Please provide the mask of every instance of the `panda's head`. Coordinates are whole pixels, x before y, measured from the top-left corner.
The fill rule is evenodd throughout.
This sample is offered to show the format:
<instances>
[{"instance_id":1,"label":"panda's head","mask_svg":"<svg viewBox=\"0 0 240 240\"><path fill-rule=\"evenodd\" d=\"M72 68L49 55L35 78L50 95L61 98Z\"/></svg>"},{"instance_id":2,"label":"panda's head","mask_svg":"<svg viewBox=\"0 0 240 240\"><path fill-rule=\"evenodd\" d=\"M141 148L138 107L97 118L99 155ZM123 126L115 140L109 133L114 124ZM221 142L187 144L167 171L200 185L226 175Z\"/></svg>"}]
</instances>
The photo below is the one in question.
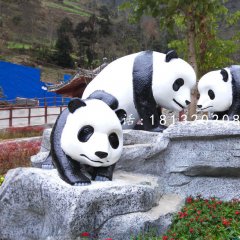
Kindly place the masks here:
<instances>
[{"instance_id":1,"label":"panda's head","mask_svg":"<svg viewBox=\"0 0 240 240\"><path fill-rule=\"evenodd\" d=\"M71 101L68 105L69 113L61 137L61 147L65 153L73 159L83 164L86 164L95 167L102 167L109 166L117 162L121 156L123 145L123 137L121 124L115 112L105 103L100 100L94 99L84 101L76 98Z\"/></svg>"},{"instance_id":2,"label":"panda's head","mask_svg":"<svg viewBox=\"0 0 240 240\"><path fill-rule=\"evenodd\" d=\"M225 111L229 109L232 103L232 76L229 69L227 68L220 70L212 71L206 74L199 80L198 89L200 96L200 97L197 104L198 108L202 110L202 111L217 112L221 112Z\"/></svg>"},{"instance_id":3,"label":"panda's head","mask_svg":"<svg viewBox=\"0 0 240 240\"><path fill-rule=\"evenodd\" d=\"M190 104L191 100L191 91L196 84L196 75L194 69L185 61L179 58L178 57L175 51L171 51L166 54L163 58L162 64L159 63L155 64L153 74L153 91L154 97L158 105L168 109L176 111L180 111L185 108Z\"/></svg>"}]
</instances>

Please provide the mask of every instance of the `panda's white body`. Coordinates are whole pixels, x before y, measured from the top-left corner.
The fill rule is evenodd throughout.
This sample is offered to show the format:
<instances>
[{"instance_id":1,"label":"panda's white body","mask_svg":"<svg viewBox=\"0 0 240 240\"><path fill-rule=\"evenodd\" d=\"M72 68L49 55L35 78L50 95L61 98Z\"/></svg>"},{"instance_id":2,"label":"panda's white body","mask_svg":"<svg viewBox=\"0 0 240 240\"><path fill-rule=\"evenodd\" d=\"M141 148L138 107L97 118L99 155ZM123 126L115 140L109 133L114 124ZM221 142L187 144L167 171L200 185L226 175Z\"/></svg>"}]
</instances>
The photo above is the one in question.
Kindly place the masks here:
<instances>
[{"instance_id":1,"label":"panda's white body","mask_svg":"<svg viewBox=\"0 0 240 240\"><path fill-rule=\"evenodd\" d=\"M137 79L136 85L142 84L142 93L144 93L145 83L150 85L146 87L151 89L150 93L152 94L157 106L176 111L180 111L190 103L190 93L196 82L196 76L192 67L185 61L179 58L174 58L166 62L166 54L155 52L151 52L152 56L152 62L145 62L144 55L149 53L149 51L132 54L121 58L120 58L112 62L97 75L89 84L86 88L83 94L83 99L87 98L90 95L97 90L102 90L114 96L119 101L118 109L122 109L127 113L127 117L131 117L133 124L124 124L123 128L133 128L137 122L142 118L139 114L139 112L136 106L136 101L134 94L134 88L139 86L134 86L133 79L133 73L137 71L145 71L145 65L152 65L152 73L150 83L143 82L141 79ZM173 91L173 87L174 81L179 78L184 79L184 84L178 92ZM137 57L138 58L142 56L143 56L139 66L134 65ZM148 96L142 99L144 107L148 109L147 100ZM179 104L173 101L176 100Z\"/></svg>"},{"instance_id":2,"label":"panda's white body","mask_svg":"<svg viewBox=\"0 0 240 240\"><path fill-rule=\"evenodd\" d=\"M129 102L133 103L133 93L132 95L133 84L132 79L130 79L132 72L134 60L137 54L131 54L133 55L126 56L118 59L118 60L111 63L105 68L89 83L84 92L82 98L85 99L92 93L97 90L103 90L108 93L112 95L118 100L119 104L119 108L124 109L128 116L132 113L133 121L134 126L139 118L136 109L133 104L129 104ZM126 124L124 128L132 128L131 124Z\"/></svg>"}]
</instances>

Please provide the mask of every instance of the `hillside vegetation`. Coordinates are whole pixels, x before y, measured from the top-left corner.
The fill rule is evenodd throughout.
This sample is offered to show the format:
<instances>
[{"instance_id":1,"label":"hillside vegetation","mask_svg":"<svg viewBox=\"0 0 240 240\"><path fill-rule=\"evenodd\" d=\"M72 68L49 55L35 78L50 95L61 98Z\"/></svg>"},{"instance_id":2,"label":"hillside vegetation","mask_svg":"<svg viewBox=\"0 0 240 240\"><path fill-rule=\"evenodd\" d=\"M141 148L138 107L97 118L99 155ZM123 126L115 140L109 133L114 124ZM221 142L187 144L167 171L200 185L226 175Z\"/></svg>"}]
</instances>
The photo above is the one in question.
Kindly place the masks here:
<instances>
[{"instance_id":1,"label":"hillside vegetation","mask_svg":"<svg viewBox=\"0 0 240 240\"><path fill-rule=\"evenodd\" d=\"M52 0L0 0L0 59L17 63L43 68L42 80L50 82L59 80L59 76L63 72L56 60L56 56L52 57L56 52L56 43L58 39L58 31L62 22L66 17L72 24L72 30L67 33L72 46L71 55L73 62L71 69L78 67L93 68L102 63L102 59L106 57L110 60L140 50L150 48L160 48L163 41L160 37L157 29L158 25L156 21L151 18L145 18L140 24L130 25L128 22L128 12L119 11L118 7L124 0ZM76 36L77 26L79 31L83 23L86 23L85 29ZM83 32L86 35L84 40Z\"/></svg>"},{"instance_id":2,"label":"hillside vegetation","mask_svg":"<svg viewBox=\"0 0 240 240\"><path fill-rule=\"evenodd\" d=\"M61 79L63 73L74 73L77 67L90 68L94 68L101 64L104 57L110 61L115 58L141 50L151 49L163 52L167 50L167 45L170 40L179 38L177 33L170 33L166 31L160 31L159 20L149 17L143 17L140 22L131 25L128 21L129 10L120 11L118 7L127 0L17 0L0 0L0 59L17 63L38 67L42 68L42 80L49 82L54 82ZM229 0L228 5L229 9L234 11L240 7L239 1ZM231 35L232 31L239 31L239 29L225 29L223 34ZM240 59L236 53L236 59ZM68 64L64 63L67 58Z\"/></svg>"}]
</instances>

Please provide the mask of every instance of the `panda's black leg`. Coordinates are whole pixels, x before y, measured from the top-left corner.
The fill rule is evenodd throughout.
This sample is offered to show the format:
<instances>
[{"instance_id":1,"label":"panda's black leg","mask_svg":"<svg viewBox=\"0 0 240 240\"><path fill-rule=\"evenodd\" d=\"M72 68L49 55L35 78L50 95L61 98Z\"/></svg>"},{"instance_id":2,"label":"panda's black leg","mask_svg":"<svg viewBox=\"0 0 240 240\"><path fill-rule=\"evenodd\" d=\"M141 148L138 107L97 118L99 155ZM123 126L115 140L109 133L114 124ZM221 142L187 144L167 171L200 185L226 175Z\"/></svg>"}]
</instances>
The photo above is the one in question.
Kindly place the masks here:
<instances>
[{"instance_id":1,"label":"panda's black leg","mask_svg":"<svg viewBox=\"0 0 240 240\"><path fill-rule=\"evenodd\" d=\"M107 167L102 167L94 168L94 173L93 171L92 179L96 181L107 181L112 180L113 173L115 166L115 164L112 165Z\"/></svg>"},{"instance_id":2,"label":"panda's black leg","mask_svg":"<svg viewBox=\"0 0 240 240\"><path fill-rule=\"evenodd\" d=\"M61 159L59 158L57 162L55 161L56 168L58 169L59 174L61 178L67 182L72 185L78 186L79 185L87 185L91 184L91 183L90 179L83 174L81 170L81 164L76 161L75 161L68 156L64 154L63 154Z\"/></svg>"},{"instance_id":3,"label":"panda's black leg","mask_svg":"<svg viewBox=\"0 0 240 240\"><path fill-rule=\"evenodd\" d=\"M145 107L140 107L138 110L139 115L142 120L144 128L144 130L149 131L156 132L160 132L164 131L167 127L165 125L161 125L160 123L161 109L159 109L154 105L149 105L149 103L146 103Z\"/></svg>"},{"instance_id":4,"label":"panda's black leg","mask_svg":"<svg viewBox=\"0 0 240 240\"><path fill-rule=\"evenodd\" d=\"M147 51L142 54L140 54L135 58L133 68L133 74L132 72L133 80L133 90L134 104L137 111L144 126L144 130L149 131L155 131L162 132L165 128L164 126L159 124L160 120L159 116L160 116L161 112L159 113L158 107L153 95L153 88L152 90L153 84L152 85L153 77L153 51Z\"/></svg>"}]
</instances>

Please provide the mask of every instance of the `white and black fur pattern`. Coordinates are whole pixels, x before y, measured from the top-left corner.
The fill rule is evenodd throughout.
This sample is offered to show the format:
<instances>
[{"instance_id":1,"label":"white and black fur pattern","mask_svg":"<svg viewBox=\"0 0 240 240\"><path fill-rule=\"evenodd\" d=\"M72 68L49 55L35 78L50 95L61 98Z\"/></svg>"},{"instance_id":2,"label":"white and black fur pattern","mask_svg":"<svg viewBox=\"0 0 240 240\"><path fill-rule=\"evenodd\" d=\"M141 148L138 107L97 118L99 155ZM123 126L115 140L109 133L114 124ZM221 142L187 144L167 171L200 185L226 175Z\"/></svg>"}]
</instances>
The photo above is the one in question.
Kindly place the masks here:
<instances>
[{"instance_id":1,"label":"white and black fur pattern","mask_svg":"<svg viewBox=\"0 0 240 240\"><path fill-rule=\"evenodd\" d=\"M52 131L50 140L51 144L51 149L50 156L45 164L49 164L50 158L57 169L60 176L63 180L72 185L85 185L91 183L90 179L82 172L83 165L86 165L93 180L98 180L103 181L112 179L114 167L121 155L123 144L122 128L118 118L113 110L118 106L116 99L110 97L109 95L105 94L105 100L108 99L109 106L101 100L90 98L84 101L78 98L76 98L70 101L67 108L61 113L56 121Z\"/></svg>"},{"instance_id":2,"label":"white and black fur pattern","mask_svg":"<svg viewBox=\"0 0 240 240\"><path fill-rule=\"evenodd\" d=\"M143 129L150 131L161 131L166 128L160 124L161 107L172 110L180 111L188 106L190 102L190 92L196 83L196 76L192 67L183 60L178 57L175 51L170 51L166 54L150 51L146 51L138 53L132 54L118 59L112 62L97 75L89 84L86 88L83 94L84 99L90 96L95 90L102 90L116 98L119 104L118 110L125 111L127 120L129 117L133 124L124 124L123 129L130 129L134 128L139 120L143 122Z\"/></svg>"},{"instance_id":3,"label":"white and black fur pattern","mask_svg":"<svg viewBox=\"0 0 240 240\"><path fill-rule=\"evenodd\" d=\"M202 77L199 81L198 88L199 94L200 92L200 97L197 104L198 108L203 111L207 111L213 114L213 119L220 120L225 116L228 117L224 119L233 120L235 116L240 116L240 65L232 65L232 66L219 70L209 72Z\"/></svg>"}]
</instances>

